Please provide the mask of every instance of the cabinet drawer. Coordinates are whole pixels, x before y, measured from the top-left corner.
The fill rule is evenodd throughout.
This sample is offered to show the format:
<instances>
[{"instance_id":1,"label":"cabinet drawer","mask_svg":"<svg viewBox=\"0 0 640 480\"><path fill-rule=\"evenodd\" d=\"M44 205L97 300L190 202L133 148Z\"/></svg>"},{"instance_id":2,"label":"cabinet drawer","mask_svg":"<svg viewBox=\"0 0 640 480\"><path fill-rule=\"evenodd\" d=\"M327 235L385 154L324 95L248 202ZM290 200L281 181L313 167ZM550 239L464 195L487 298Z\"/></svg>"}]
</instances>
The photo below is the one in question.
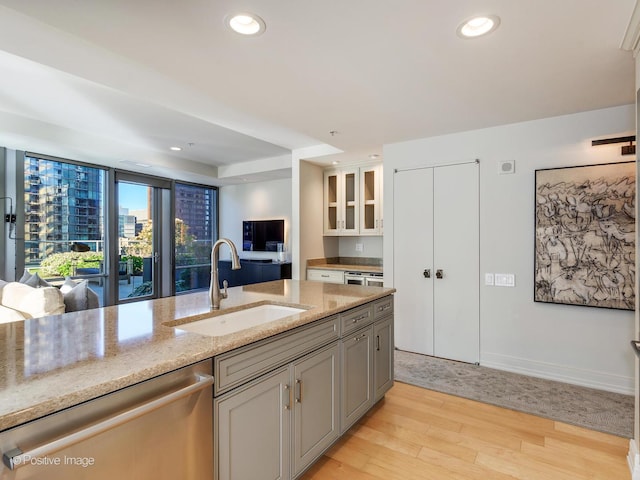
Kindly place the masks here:
<instances>
[{"instance_id":1,"label":"cabinet drawer","mask_svg":"<svg viewBox=\"0 0 640 480\"><path fill-rule=\"evenodd\" d=\"M266 339L221 355L214 358L214 374L215 378L214 391L216 396L290 361L323 345L339 338L339 315L335 316L304 326L270 339Z\"/></svg>"},{"instance_id":2,"label":"cabinet drawer","mask_svg":"<svg viewBox=\"0 0 640 480\"><path fill-rule=\"evenodd\" d=\"M334 270L312 269L307 269L307 280L318 281L329 283L333 283L344 284L344 271L340 270Z\"/></svg>"},{"instance_id":3,"label":"cabinet drawer","mask_svg":"<svg viewBox=\"0 0 640 480\"><path fill-rule=\"evenodd\" d=\"M373 304L368 304L364 306L355 308L340 315L341 329L341 336L373 322Z\"/></svg>"},{"instance_id":4,"label":"cabinet drawer","mask_svg":"<svg viewBox=\"0 0 640 480\"><path fill-rule=\"evenodd\" d=\"M393 313L393 296L389 296L385 297L374 302L373 309L374 307L374 320L376 320Z\"/></svg>"}]
</instances>

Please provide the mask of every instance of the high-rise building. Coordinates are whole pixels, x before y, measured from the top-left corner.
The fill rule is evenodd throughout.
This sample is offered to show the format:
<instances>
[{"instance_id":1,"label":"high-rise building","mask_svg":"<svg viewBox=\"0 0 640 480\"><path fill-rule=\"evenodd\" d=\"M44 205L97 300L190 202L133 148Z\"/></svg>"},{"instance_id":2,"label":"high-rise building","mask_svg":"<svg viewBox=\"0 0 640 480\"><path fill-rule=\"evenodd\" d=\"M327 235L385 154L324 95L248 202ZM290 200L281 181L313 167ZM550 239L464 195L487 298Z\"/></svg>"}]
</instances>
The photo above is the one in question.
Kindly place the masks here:
<instances>
[{"instance_id":1,"label":"high-rise building","mask_svg":"<svg viewBox=\"0 0 640 480\"><path fill-rule=\"evenodd\" d=\"M104 173L102 169L34 157L27 156L24 163L25 175L24 193L25 209L25 261L30 264L38 263L44 258L52 253L69 251L73 242L81 242L87 244L91 250L98 251L103 249L104 229L103 209L104 187Z\"/></svg>"},{"instance_id":2,"label":"high-rise building","mask_svg":"<svg viewBox=\"0 0 640 480\"><path fill-rule=\"evenodd\" d=\"M176 184L175 195L175 215L176 219L180 219L187 228L186 233L191 236L196 240L205 241L211 241L215 228L213 210L215 207L213 196L217 190L201 187L182 184Z\"/></svg>"}]
</instances>

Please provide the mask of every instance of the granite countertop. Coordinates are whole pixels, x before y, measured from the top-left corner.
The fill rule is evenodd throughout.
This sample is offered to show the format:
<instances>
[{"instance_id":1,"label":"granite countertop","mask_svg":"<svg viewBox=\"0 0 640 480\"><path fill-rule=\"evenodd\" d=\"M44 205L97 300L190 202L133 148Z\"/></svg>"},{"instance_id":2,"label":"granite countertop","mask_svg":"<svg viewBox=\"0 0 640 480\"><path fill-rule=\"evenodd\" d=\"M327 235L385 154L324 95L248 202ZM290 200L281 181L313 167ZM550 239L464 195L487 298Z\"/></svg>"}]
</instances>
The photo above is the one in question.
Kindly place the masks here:
<instances>
[{"instance_id":1,"label":"granite countertop","mask_svg":"<svg viewBox=\"0 0 640 480\"><path fill-rule=\"evenodd\" d=\"M307 311L283 319L223 336L212 337L191 333L168 326L183 323L185 318L207 318L211 313L207 292L202 292L9 323L0 326L0 431L208 358L391 294L395 289L287 280L229 288L229 298L222 300L221 312L237 310L248 304L269 303L304 306Z\"/></svg>"},{"instance_id":2,"label":"granite countertop","mask_svg":"<svg viewBox=\"0 0 640 480\"><path fill-rule=\"evenodd\" d=\"M307 268L331 270L339 270L370 273L383 273L382 258L354 257L332 257L328 258L307 259Z\"/></svg>"},{"instance_id":3,"label":"granite countertop","mask_svg":"<svg viewBox=\"0 0 640 480\"><path fill-rule=\"evenodd\" d=\"M383 269L381 266L363 265L348 264L334 263L326 263L322 264L318 264L310 265L306 268L311 269L340 270L358 272L375 273L383 273Z\"/></svg>"}]
</instances>

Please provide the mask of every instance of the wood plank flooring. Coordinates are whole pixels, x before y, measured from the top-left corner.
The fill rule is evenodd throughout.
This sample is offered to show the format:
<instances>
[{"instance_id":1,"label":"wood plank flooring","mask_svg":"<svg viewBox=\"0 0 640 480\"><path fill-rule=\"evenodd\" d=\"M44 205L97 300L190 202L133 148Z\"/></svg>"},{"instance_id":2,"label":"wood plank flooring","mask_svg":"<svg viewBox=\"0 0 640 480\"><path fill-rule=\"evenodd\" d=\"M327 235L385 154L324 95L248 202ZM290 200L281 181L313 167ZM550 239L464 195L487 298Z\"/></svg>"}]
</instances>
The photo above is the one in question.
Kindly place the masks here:
<instances>
[{"instance_id":1,"label":"wood plank flooring","mask_svg":"<svg viewBox=\"0 0 640 480\"><path fill-rule=\"evenodd\" d=\"M301 478L305 480L438 480L442 479L487 480L519 479L564 480L598 479L609 480L631 479L626 458L630 440L619 437L424 389L410 385L396 382L385 398L343 437Z\"/></svg>"}]
</instances>

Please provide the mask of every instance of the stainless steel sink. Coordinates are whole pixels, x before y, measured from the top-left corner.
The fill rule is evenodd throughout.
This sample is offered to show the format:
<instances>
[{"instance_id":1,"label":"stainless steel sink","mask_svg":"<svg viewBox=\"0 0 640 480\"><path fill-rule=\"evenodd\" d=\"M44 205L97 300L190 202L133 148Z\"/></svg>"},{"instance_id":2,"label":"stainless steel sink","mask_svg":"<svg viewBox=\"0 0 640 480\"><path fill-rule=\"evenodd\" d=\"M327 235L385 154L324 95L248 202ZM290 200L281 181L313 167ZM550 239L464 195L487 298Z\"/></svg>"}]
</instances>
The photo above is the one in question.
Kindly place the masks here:
<instances>
[{"instance_id":1,"label":"stainless steel sink","mask_svg":"<svg viewBox=\"0 0 640 480\"><path fill-rule=\"evenodd\" d=\"M223 314L218 314L209 318L202 319L176 326L176 330L182 330L203 335L214 336L218 336L225 335L295 315L305 311L307 309L280 305L269 304L265 304Z\"/></svg>"}]
</instances>

